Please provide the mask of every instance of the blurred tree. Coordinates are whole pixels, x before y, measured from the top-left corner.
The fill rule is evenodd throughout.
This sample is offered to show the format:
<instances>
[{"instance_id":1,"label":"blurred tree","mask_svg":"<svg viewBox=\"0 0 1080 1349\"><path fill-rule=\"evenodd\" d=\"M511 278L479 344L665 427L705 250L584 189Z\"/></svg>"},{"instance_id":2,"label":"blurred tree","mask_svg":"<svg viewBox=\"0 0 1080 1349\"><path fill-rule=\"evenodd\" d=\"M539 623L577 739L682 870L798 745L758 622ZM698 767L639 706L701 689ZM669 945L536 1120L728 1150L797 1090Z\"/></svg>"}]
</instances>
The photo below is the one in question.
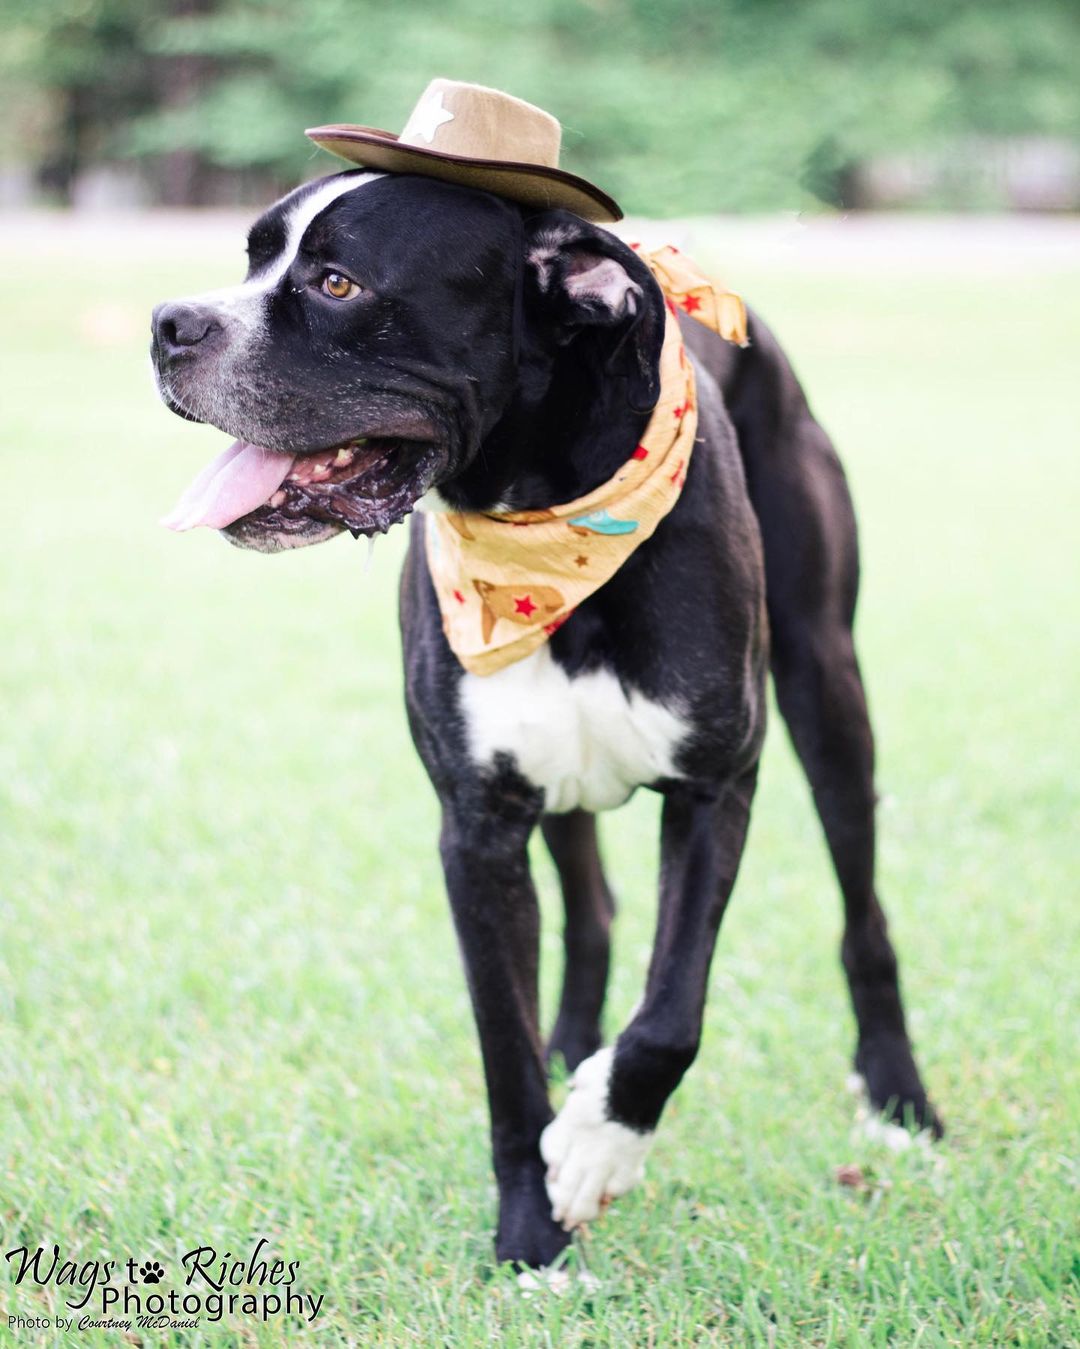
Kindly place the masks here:
<instances>
[{"instance_id":1,"label":"blurred tree","mask_svg":"<svg viewBox=\"0 0 1080 1349\"><path fill-rule=\"evenodd\" d=\"M135 0L43 0L32 8L6 2L0 10L0 71L15 87L11 91L16 103L24 87L45 89L51 96L51 116L36 148L36 166L43 185L66 196L79 169L109 155L110 128L127 123L153 102L154 92L144 65L137 59L140 46L141 5Z\"/></svg>"},{"instance_id":2,"label":"blurred tree","mask_svg":"<svg viewBox=\"0 0 1080 1349\"><path fill-rule=\"evenodd\" d=\"M499 86L551 109L565 124L564 164L601 182L631 210L682 212L799 206L810 195L840 205L856 164L884 152L933 149L965 135L1042 133L1080 139L1080 7L1072 0L983 0L977 5L953 5L936 0L515 0L394 0L151 0L43 0L15 23L16 40L0 44L0 67L53 92L64 110L50 144L37 146L39 163L63 162L59 182L98 156L130 156L155 166L161 193L170 199L201 199L247 173L259 193L333 164L302 140L304 125L343 119L399 128L426 81L437 73Z\"/></svg>"},{"instance_id":3,"label":"blurred tree","mask_svg":"<svg viewBox=\"0 0 1080 1349\"><path fill-rule=\"evenodd\" d=\"M207 53L179 51L160 55L156 63L159 73L156 99L159 115L165 118L197 105L202 89L213 82L214 74L213 56ZM209 194L206 171L208 158L198 147L179 141L163 148L160 155L161 201L168 206L204 202ZM210 12L212 0L163 0L168 22L180 23Z\"/></svg>"}]
</instances>

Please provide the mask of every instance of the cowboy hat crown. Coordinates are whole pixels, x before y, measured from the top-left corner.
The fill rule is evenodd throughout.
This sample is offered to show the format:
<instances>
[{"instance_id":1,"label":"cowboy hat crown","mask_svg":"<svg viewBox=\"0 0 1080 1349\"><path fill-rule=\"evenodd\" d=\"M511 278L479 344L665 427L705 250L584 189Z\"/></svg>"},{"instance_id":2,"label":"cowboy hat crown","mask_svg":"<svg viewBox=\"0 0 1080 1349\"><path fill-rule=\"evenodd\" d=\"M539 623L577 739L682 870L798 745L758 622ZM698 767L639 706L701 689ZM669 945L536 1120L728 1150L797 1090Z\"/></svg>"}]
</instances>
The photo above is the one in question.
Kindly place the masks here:
<instances>
[{"instance_id":1,"label":"cowboy hat crown","mask_svg":"<svg viewBox=\"0 0 1080 1349\"><path fill-rule=\"evenodd\" d=\"M488 191L536 208L565 208L591 221L610 222L621 219L622 211L610 197L588 181L559 168L561 125L553 116L531 104L500 91L478 85L439 78L431 81L413 110L400 136L372 127L336 123L307 130L306 135L319 146L351 162L376 171L417 174Z\"/></svg>"}]
</instances>

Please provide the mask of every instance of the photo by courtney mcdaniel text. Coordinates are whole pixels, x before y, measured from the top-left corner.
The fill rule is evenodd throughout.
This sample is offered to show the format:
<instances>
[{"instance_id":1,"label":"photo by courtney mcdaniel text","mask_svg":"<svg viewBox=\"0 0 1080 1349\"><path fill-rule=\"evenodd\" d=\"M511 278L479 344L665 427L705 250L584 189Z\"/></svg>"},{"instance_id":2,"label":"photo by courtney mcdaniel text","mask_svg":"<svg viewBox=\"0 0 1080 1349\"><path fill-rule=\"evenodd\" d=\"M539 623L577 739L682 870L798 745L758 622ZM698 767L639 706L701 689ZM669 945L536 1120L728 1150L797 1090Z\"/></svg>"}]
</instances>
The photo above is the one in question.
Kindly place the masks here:
<instances>
[{"instance_id":1,"label":"photo by courtney mcdaniel text","mask_svg":"<svg viewBox=\"0 0 1080 1349\"><path fill-rule=\"evenodd\" d=\"M261 1238L245 1258L204 1245L190 1249L181 1258L183 1287L167 1289L168 1268L157 1260L81 1260L65 1258L60 1247L18 1247L5 1253L16 1286L28 1284L59 1289L72 1315L7 1315L9 1331L51 1328L67 1330L158 1328L195 1328L202 1319L217 1323L225 1317L247 1317L266 1322L279 1316L314 1322L322 1310L324 1295L300 1291L296 1286L301 1261L271 1257L266 1238Z\"/></svg>"}]
</instances>

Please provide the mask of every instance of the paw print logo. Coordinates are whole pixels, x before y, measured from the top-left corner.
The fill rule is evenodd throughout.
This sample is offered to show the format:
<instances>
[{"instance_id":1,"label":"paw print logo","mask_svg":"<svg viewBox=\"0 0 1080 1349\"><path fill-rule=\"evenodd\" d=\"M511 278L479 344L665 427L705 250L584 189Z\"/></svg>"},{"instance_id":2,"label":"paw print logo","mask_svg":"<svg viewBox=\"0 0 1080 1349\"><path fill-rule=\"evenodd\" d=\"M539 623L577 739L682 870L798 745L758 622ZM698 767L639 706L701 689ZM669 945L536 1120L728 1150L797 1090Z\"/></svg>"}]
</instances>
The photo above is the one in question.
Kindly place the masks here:
<instances>
[{"instance_id":1,"label":"paw print logo","mask_svg":"<svg viewBox=\"0 0 1080 1349\"><path fill-rule=\"evenodd\" d=\"M156 1261L151 1260L139 1266L139 1273L143 1283L148 1284L156 1284L160 1282L164 1275L164 1269L162 1265Z\"/></svg>"}]
</instances>

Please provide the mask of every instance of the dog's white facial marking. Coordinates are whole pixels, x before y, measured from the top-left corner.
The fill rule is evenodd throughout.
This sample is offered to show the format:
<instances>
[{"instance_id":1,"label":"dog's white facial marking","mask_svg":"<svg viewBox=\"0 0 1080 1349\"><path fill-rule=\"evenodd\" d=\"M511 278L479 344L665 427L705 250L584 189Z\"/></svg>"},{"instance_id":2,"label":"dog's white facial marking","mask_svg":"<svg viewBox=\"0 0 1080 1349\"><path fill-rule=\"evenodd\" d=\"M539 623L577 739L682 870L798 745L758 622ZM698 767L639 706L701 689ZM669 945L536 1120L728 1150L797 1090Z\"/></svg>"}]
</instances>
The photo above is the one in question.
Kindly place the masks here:
<instances>
[{"instance_id":1,"label":"dog's white facial marking","mask_svg":"<svg viewBox=\"0 0 1080 1349\"><path fill-rule=\"evenodd\" d=\"M645 1159L653 1141L654 1132L638 1132L607 1117L608 1088L615 1050L608 1046L582 1062L574 1074L571 1091L562 1109L541 1135L540 1151L548 1167L546 1184L554 1219L568 1230L598 1218L612 1200L625 1193L643 1179Z\"/></svg>"},{"instance_id":2,"label":"dog's white facial marking","mask_svg":"<svg viewBox=\"0 0 1080 1349\"><path fill-rule=\"evenodd\" d=\"M384 176L375 172L342 179L334 179L305 196L303 186L289 195L298 198L289 213L285 244L279 253L251 277L241 284L183 298L180 302L209 306L246 329L261 330L266 318L265 300L276 287L294 262L304 235L315 218L337 199Z\"/></svg>"},{"instance_id":3,"label":"dog's white facial marking","mask_svg":"<svg viewBox=\"0 0 1080 1349\"><path fill-rule=\"evenodd\" d=\"M600 670L570 678L554 660L547 643L531 655L489 676L464 675L459 689L471 757L480 765L490 765L498 753L511 754L520 772L545 794L544 810L560 814L578 808L594 811L620 806L638 786L677 775L675 756L690 727L677 713L634 690L626 691L610 671Z\"/></svg>"},{"instance_id":4,"label":"dog's white facial marking","mask_svg":"<svg viewBox=\"0 0 1080 1349\"><path fill-rule=\"evenodd\" d=\"M229 404L253 345L266 334L269 298L292 266L307 229L319 214L340 197L368 185L385 175L377 173L366 173L344 178L336 178L309 192L302 186L285 198L285 205L295 198L288 214L285 244L277 255L241 284L183 297L176 302L211 309L229 332L229 341L214 369L207 370L200 384L200 414L203 420L214 422L228 419Z\"/></svg>"}]
</instances>

